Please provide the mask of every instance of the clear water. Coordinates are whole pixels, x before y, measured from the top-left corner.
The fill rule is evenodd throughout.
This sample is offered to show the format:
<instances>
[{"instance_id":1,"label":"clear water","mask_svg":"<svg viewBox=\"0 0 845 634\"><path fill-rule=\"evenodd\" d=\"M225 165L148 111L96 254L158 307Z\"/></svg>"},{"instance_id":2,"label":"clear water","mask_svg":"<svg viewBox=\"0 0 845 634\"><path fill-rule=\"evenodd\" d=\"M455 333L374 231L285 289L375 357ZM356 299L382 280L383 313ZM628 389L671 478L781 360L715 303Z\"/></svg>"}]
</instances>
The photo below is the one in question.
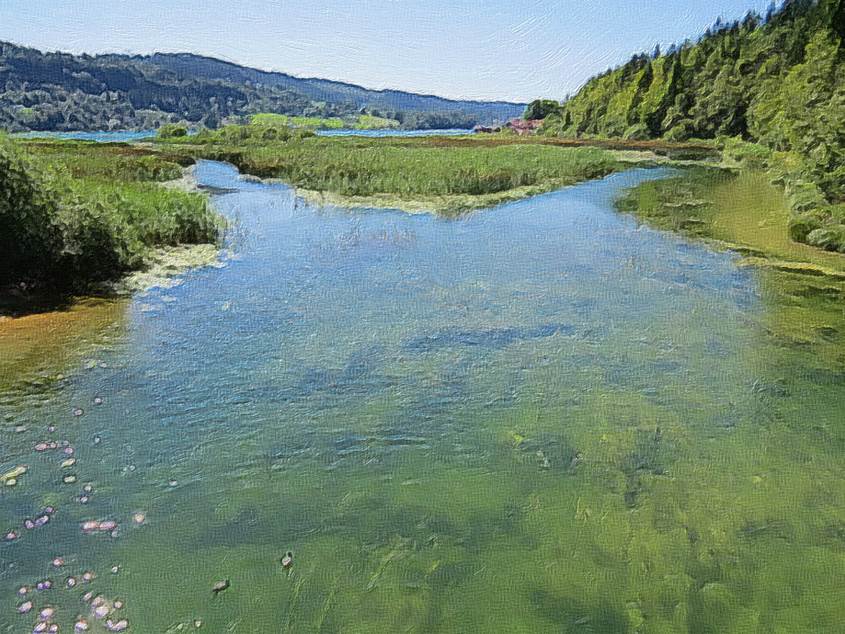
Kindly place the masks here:
<instances>
[{"instance_id":1,"label":"clear water","mask_svg":"<svg viewBox=\"0 0 845 634\"><path fill-rule=\"evenodd\" d=\"M149 130L147 131L77 131L65 132L43 131L35 131L13 135L20 138L45 138L102 142L130 142L137 141L157 136L157 130Z\"/></svg>"},{"instance_id":2,"label":"clear water","mask_svg":"<svg viewBox=\"0 0 845 634\"><path fill-rule=\"evenodd\" d=\"M207 632L836 632L845 620L845 433L844 303L836 285L742 269L734 256L643 228L612 210L619 191L663 172L633 171L453 220L381 210L314 209L284 187L242 181L231 166L204 161L196 173L203 184L219 189L214 202L233 222L225 266L190 272L179 285L92 310L78 338L60 338L56 327L36 329L48 343L21 357L0 381L1 473L24 463L30 470L0 493L0 530L20 530L20 539L0 543L0 632L29 632L37 618L16 614L18 587L50 577L58 588L32 595L37 609L54 605L64 632L91 609L80 599L87 590L127 603L121 612L136 632L192 631L198 619ZM54 440L73 446L78 463L62 470L59 451L34 452L37 442ZM90 520L119 522L118 534L84 534L79 525ZM50 523L33 531L19 527L46 505L56 506ZM64 577L94 570L96 580L64 590ZM289 572L278 563L288 549L295 555ZM94 488L86 505L77 501L86 482ZM231 587L214 597L211 587L225 578ZM49 562L59 555L66 561L59 571Z\"/></svg>"}]
</instances>

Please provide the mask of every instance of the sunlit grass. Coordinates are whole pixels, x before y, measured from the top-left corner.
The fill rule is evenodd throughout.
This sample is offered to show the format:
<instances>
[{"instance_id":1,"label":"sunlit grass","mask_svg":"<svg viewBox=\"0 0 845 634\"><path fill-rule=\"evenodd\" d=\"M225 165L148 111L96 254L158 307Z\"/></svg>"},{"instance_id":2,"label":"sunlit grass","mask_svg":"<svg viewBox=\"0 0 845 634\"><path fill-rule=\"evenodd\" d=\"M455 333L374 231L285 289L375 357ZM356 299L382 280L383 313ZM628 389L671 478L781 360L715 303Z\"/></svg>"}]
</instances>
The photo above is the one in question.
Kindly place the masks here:
<instances>
[{"instance_id":1,"label":"sunlit grass","mask_svg":"<svg viewBox=\"0 0 845 634\"><path fill-rule=\"evenodd\" d=\"M280 142L245 142L237 144L223 142L212 136L205 142L170 146L192 156L231 161L243 172L265 178L278 178L300 189L329 196L328 202L362 204L452 212L491 205L502 201L548 191L582 181L607 175L623 166L610 151L598 148L573 148L531 143L494 142L486 143L457 139L447 143L440 139L414 139L306 138Z\"/></svg>"}]
</instances>

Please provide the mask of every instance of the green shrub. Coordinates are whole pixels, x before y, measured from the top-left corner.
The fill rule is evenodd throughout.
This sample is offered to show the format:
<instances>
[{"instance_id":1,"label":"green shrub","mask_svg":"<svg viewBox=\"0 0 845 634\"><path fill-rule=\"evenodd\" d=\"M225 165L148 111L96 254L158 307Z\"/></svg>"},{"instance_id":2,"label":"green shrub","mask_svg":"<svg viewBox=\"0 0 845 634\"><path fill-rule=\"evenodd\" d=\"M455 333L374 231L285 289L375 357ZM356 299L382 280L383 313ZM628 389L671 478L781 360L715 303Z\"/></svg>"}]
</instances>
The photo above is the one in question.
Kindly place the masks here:
<instances>
[{"instance_id":1,"label":"green shrub","mask_svg":"<svg viewBox=\"0 0 845 634\"><path fill-rule=\"evenodd\" d=\"M182 174L182 166L176 163L164 160L159 157L150 155L141 157L134 162L138 173L135 180L163 182L180 178Z\"/></svg>"},{"instance_id":2,"label":"green shrub","mask_svg":"<svg viewBox=\"0 0 845 634\"><path fill-rule=\"evenodd\" d=\"M798 180L796 181L787 182L786 189L790 204L793 211L800 214L806 212L822 208L827 206L827 201L822 191L816 184Z\"/></svg>"},{"instance_id":3,"label":"green shrub","mask_svg":"<svg viewBox=\"0 0 845 634\"><path fill-rule=\"evenodd\" d=\"M794 215L790 220L788 227L790 238L797 242L807 243L808 235L824 226L824 219L817 213L806 213Z\"/></svg>"},{"instance_id":4,"label":"green shrub","mask_svg":"<svg viewBox=\"0 0 845 634\"><path fill-rule=\"evenodd\" d=\"M672 141L682 141L687 140L694 134L694 126L690 120L682 120L677 123L671 128L666 131L663 137L665 140Z\"/></svg>"},{"instance_id":5,"label":"green shrub","mask_svg":"<svg viewBox=\"0 0 845 634\"><path fill-rule=\"evenodd\" d=\"M772 157L772 150L761 145L745 141L739 137L727 137L718 139L718 145L722 148L724 157L753 168L764 168L768 167L769 162Z\"/></svg>"},{"instance_id":6,"label":"green shrub","mask_svg":"<svg viewBox=\"0 0 845 634\"><path fill-rule=\"evenodd\" d=\"M830 225L815 229L808 234L805 241L810 245L830 251L836 251L845 253L845 225Z\"/></svg>"},{"instance_id":7,"label":"green shrub","mask_svg":"<svg viewBox=\"0 0 845 634\"><path fill-rule=\"evenodd\" d=\"M627 140L646 140L650 138L650 133L648 129L644 124L638 123L627 128L622 137Z\"/></svg>"},{"instance_id":8,"label":"green shrub","mask_svg":"<svg viewBox=\"0 0 845 634\"><path fill-rule=\"evenodd\" d=\"M62 231L57 216L60 202L54 187L56 176L40 168L12 142L0 134L0 283L5 284L27 278L40 271L51 273L57 268L57 255L63 247Z\"/></svg>"},{"instance_id":9,"label":"green shrub","mask_svg":"<svg viewBox=\"0 0 845 634\"><path fill-rule=\"evenodd\" d=\"M123 156L125 168L135 180L107 178L72 178L62 159L45 167L44 160L57 156L48 145L40 163L10 140L0 137L0 284L33 281L58 290L80 290L93 283L111 279L127 271L143 267L148 249L158 246L216 241L219 230L218 219L202 196L162 188L150 182L181 173L180 165L152 156ZM96 166L106 163L98 153L109 153L111 149L102 146L89 151L97 157ZM79 171L101 175L100 169L81 166ZM79 154L78 162L84 164L90 155Z\"/></svg>"},{"instance_id":10,"label":"green shrub","mask_svg":"<svg viewBox=\"0 0 845 634\"><path fill-rule=\"evenodd\" d=\"M165 124L160 127L158 131L158 138L167 139L179 138L188 136L188 128L183 124Z\"/></svg>"}]
</instances>

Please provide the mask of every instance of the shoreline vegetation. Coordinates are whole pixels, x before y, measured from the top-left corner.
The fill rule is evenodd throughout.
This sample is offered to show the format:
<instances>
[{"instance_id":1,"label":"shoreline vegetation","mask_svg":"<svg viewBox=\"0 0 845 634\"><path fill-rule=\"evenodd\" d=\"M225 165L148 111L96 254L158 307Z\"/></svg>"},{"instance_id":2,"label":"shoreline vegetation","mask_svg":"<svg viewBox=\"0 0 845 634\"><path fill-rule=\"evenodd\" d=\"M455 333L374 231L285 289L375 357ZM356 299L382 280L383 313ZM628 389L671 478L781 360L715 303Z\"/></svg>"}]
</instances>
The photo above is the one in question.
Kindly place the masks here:
<instances>
[{"instance_id":1,"label":"shoreline vegetation","mask_svg":"<svg viewBox=\"0 0 845 634\"><path fill-rule=\"evenodd\" d=\"M207 196L161 185L183 177L183 169L192 161L124 144L100 144L66 141L15 141L0 135L0 187L6 194L0 204L0 218L5 229L0 237L0 290L0 312L12 314L36 305L55 303L59 298L92 293L107 294L117 292L114 283L133 271L148 270L153 263L161 267L167 253L178 253L180 260L199 260L182 254L185 245L216 245L224 222L209 204Z\"/></svg>"},{"instance_id":2,"label":"shoreline vegetation","mask_svg":"<svg viewBox=\"0 0 845 634\"><path fill-rule=\"evenodd\" d=\"M788 231L791 216L789 201L782 189L771 183L769 175L760 169L717 169L697 166L687 169L675 176L642 184L630 190L617 201L617 207L621 212L630 214L651 227L674 232L731 250L741 255L743 265L777 269L788 272L827 277L845 281L845 255L825 250L792 240Z\"/></svg>"},{"instance_id":3,"label":"shoreline vegetation","mask_svg":"<svg viewBox=\"0 0 845 634\"><path fill-rule=\"evenodd\" d=\"M189 160L206 159L233 163L243 174L263 179L274 179L290 185L307 201L321 205L392 208L414 213L426 211L448 216L548 192L586 180L602 177L633 165L683 164L686 159L716 161L719 153L708 144L612 140L602 141L556 140L543 137L522 137L511 134L410 138L317 137L307 129L293 128L267 117L243 126L233 125L189 136L185 130L164 129L154 144L164 152L175 154Z\"/></svg>"},{"instance_id":4,"label":"shoreline vegetation","mask_svg":"<svg viewBox=\"0 0 845 634\"><path fill-rule=\"evenodd\" d=\"M772 182L784 188L791 209L787 230L792 239L824 250L845 253L845 12L844 0L787 0L778 8L773 4L765 16L749 12L743 20L730 23L717 22L701 38L647 54L634 55L629 62L592 78L576 95L562 103L541 99L529 105L526 117L543 121L541 134L561 138L619 137L627 139L706 140L719 148L727 161L749 168L766 170Z\"/></svg>"}]
</instances>

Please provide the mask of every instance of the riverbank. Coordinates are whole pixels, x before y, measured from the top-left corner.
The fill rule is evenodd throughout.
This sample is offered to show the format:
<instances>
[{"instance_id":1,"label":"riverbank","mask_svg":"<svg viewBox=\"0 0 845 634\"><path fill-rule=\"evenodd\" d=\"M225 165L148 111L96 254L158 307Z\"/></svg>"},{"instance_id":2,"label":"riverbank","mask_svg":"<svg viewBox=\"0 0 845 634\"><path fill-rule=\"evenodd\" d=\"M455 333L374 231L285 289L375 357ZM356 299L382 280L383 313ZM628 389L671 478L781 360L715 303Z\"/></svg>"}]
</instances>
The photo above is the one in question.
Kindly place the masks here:
<instances>
[{"instance_id":1,"label":"riverbank","mask_svg":"<svg viewBox=\"0 0 845 634\"><path fill-rule=\"evenodd\" d=\"M845 280L845 255L822 250L790 239L789 228L791 213L788 200L781 188L771 184L768 174L753 169L727 170L692 168L665 180L643 183L625 194L618 202L618 208L637 217L652 226L707 240L744 254L746 263L800 273L823 275Z\"/></svg>"},{"instance_id":2,"label":"riverbank","mask_svg":"<svg viewBox=\"0 0 845 634\"><path fill-rule=\"evenodd\" d=\"M223 225L220 217L209 207L207 196L197 193L191 182L190 173L183 171L193 160L139 146L63 141L13 141L4 137L0 139L0 156L6 168L0 176L2 189L9 192L0 208L5 224L0 243L5 262L0 273L0 288L6 289L0 299L0 310L6 313L27 312L27 303L35 310L49 303L62 304L62 297L111 291L114 282L133 272L142 271L178 255L179 260L207 260L205 249L186 258L184 245L206 245L213 251Z\"/></svg>"}]
</instances>

